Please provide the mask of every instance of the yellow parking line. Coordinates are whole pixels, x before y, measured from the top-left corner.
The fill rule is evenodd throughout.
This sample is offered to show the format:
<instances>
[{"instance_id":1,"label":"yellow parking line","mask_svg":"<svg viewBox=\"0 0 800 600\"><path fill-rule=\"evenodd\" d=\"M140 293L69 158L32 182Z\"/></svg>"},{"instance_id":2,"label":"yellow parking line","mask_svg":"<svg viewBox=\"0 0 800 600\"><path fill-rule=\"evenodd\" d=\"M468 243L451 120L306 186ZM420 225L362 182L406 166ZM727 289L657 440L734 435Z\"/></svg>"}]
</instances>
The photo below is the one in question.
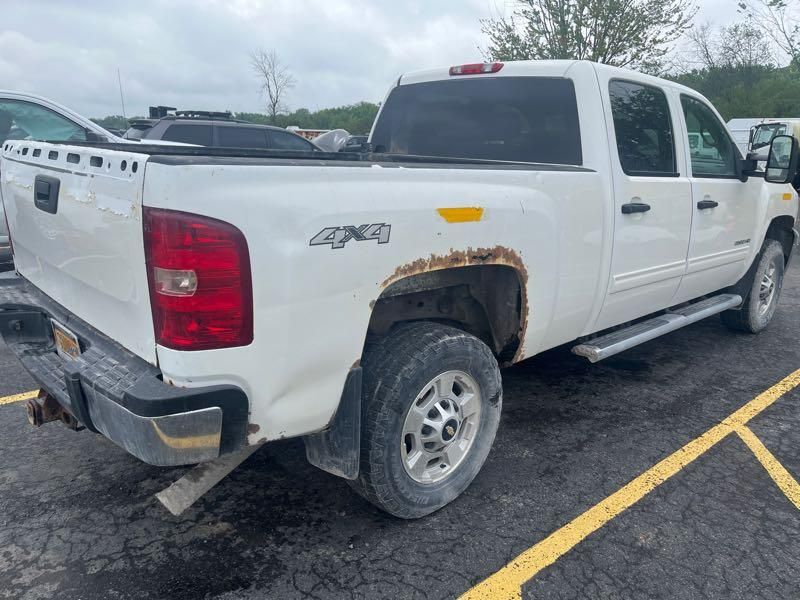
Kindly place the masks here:
<instances>
[{"instance_id":1,"label":"yellow parking line","mask_svg":"<svg viewBox=\"0 0 800 600\"><path fill-rule=\"evenodd\" d=\"M0 397L0 405L9 404L37 397L38 393L38 390L33 390L28 392L4 397Z\"/></svg>"},{"instance_id":2,"label":"yellow parking line","mask_svg":"<svg viewBox=\"0 0 800 600\"><path fill-rule=\"evenodd\" d=\"M764 445L761 441L749 428L743 426L736 429L736 432L750 449L777 485L790 501L800 510L800 484L793 477Z\"/></svg>"},{"instance_id":3,"label":"yellow parking line","mask_svg":"<svg viewBox=\"0 0 800 600\"><path fill-rule=\"evenodd\" d=\"M800 385L800 368L752 400L721 422L687 444L645 472L611 495L518 556L509 563L461 596L461 600L494 599L506 599L513 600L521 598L521 586L586 538L706 452L720 441L733 432L743 428L746 423L771 405L787 392Z\"/></svg>"}]
</instances>

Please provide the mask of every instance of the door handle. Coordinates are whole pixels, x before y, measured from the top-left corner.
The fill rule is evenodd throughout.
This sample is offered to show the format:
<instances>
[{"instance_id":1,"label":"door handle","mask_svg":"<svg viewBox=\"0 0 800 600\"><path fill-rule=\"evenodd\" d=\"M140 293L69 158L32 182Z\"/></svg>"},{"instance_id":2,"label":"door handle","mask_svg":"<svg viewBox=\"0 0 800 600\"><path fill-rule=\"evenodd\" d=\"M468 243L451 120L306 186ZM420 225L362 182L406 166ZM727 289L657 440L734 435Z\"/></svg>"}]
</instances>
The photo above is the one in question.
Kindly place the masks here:
<instances>
[{"instance_id":1,"label":"door handle","mask_svg":"<svg viewBox=\"0 0 800 600\"><path fill-rule=\"evenodd\" d=\"M710 209L714 208L718 206L718 202L709 199L705 199L697 202L697 208L701 210L706 209Z\"/></svg>"},{"instance_id":2,"label":"door handle","mask_svg":"<svg viewBox=\"0 0 800 600\"><path fill-rule=\"evenodd\" d=\"M37 208L45 212L52 214L56 214L58 206L58 201L60 185L60 180L54 177L43 175L36 175L34 185L34 203Z\"/></svg>"},{"instance_id":3,"label":"door handle","mask_svg":"<svg viewBox=\"0 0 800 600\"><path fill-rule=\"evenodd\" d=\"M624 215L625 214L643 213L649 211L652 207L648 204L640 202L632 202L621 205L621 210Z\"/></svg>"}]
</instances>

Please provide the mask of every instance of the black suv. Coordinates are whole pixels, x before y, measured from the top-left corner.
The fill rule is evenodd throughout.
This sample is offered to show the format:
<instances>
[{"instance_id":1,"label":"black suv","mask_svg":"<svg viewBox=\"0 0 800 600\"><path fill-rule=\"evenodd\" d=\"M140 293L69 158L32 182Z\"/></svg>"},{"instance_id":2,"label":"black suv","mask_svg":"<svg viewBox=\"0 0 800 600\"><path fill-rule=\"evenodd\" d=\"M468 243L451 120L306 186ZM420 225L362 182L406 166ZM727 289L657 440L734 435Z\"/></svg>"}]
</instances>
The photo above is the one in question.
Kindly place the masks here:
<instances>
[{"instance_id":1,"label":"black suv","mask_svg":"<svg viewBox=\"0 0 800 600\"><path fill-rule=\"evenodd\" d=\"M205 146L310 151L318 151L317 146L300 136L278 127L256 124L236 119L228 112L190 111L177 111L170 107L159 107L150 108L150 118L133 120L124 136L128 139L138 139L145 143L149 140L161 140Z\"/></svg>"}]
</instances>

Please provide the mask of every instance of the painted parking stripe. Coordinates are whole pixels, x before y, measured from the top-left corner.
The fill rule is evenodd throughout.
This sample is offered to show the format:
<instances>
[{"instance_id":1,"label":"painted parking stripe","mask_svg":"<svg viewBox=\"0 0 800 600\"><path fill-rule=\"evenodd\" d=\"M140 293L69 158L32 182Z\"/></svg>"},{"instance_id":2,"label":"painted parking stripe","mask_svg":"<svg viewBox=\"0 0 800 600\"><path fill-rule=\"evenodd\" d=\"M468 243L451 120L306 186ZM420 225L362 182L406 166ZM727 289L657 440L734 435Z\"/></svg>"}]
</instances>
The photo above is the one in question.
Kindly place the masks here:
<instances>
[{"instance_id":1,"label":"painted parking stripe","mask_svg":"<svg viewBox=\"0 0 800 600\"><path fill-rule=\"evenodd\" d=\"M2 397L0 397L0 405L9 404L26 400L37 397L38 393L38 390L33 390L24 393Z\"/></svg>"},{"instance_id":2,"label":"painted parking stripe","mask_svg":"<svg viewBox=\"0 0 800 600\"><path fill-rule=\"evenodd\" d=\"M747 427L742 426L736 429L736 432L750 449L765 469L776 484L788 499L800 510L800 485L786 469L764 445L758 437Z\"/></svg>"},{"instance_id":3,"label":"painted parking stripe","mask_svg":"<svg viewBox=\"0 0 800 600\"><path fill-rule=\"evenodd\" d=\"M737 433L741 437L747 423L775 402L786 393L800 385L800 368L736 411L717 425L713 427L634 479L626 485L515 558L509 563L461 596L461 600L496 599L521 599L523 585L543 569L552 564L595 531L599 529L706 452L730 434ZM788 481L779 470L783 468L765 448L759 449L767 464L753 451L779 486ZM782 487L783 492L794 502L794 498ZM749 445L746 432L742 438ZM767 453L775 463L768 461Z\"/></svg>"}]
</instances>

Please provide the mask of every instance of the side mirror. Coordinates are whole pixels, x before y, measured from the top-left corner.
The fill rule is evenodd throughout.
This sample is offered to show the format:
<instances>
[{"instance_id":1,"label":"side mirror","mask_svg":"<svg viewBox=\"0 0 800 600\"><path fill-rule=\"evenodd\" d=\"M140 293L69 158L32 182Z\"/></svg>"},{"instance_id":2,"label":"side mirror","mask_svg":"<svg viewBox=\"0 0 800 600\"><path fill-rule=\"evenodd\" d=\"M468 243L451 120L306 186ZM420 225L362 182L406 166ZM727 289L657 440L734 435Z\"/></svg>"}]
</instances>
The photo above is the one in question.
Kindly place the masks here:
<instances>
[{"instance_id":1,"label":"side mirror","mask_svg":"<svg viewBox=\"0 0 800 600\"><path fill-rule=\"evenodd\" d=\"M793 136L783 135L778 135L773 138L771 143L766 165L765 178L766 182L782 184L790 183L794 178L797 171L799 154L797 141Z\"/></svg>"}]
</instances>

